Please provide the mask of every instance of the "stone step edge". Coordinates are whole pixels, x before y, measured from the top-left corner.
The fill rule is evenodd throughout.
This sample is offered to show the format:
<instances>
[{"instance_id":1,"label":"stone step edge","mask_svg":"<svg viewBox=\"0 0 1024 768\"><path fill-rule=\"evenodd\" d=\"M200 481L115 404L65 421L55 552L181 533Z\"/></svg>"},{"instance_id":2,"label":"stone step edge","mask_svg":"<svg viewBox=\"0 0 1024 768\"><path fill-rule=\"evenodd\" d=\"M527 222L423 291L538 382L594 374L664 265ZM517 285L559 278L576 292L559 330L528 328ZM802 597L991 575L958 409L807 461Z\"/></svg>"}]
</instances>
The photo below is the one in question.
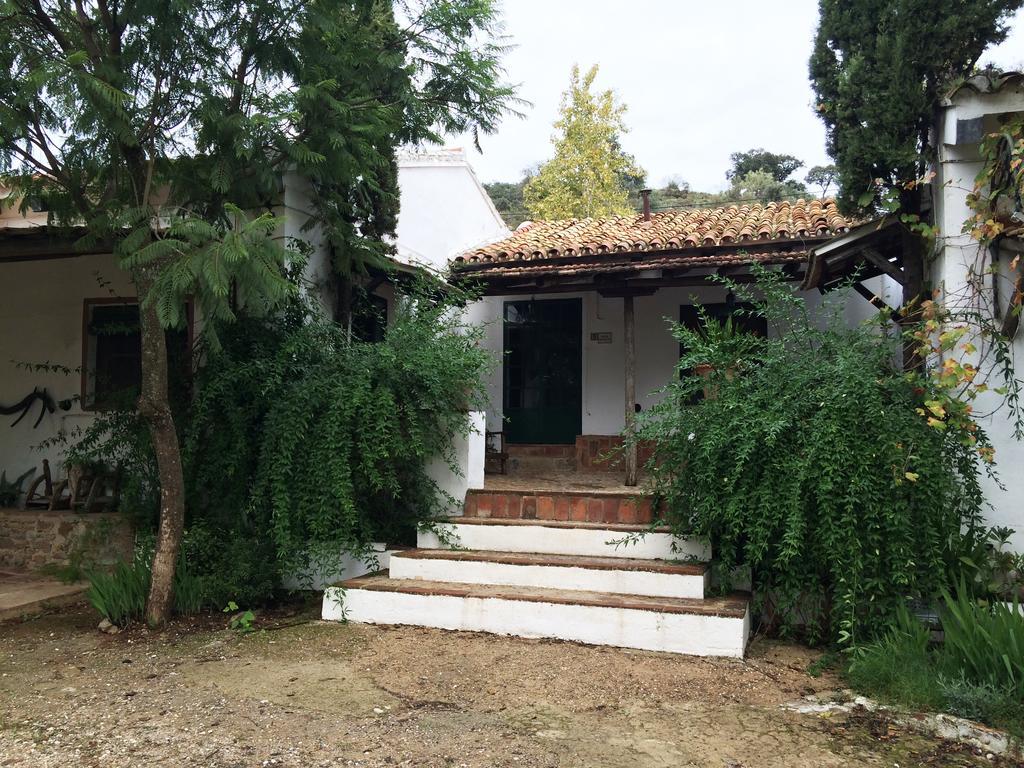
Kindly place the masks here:
<instances>
[{"instance_id":1,"label":"stone step edge","mask_svg":"<svg viewBox=\"0 0 1024 768\"><path fill-rule=\"evenodd\" d=\"M485 518L462 516L452 516L428 521L421 526L421 530L429 530L429 523L439 524L542 527L570 529L601 530L619 533L635 533L646 532L660 534L670 534L671 530L666 526L651 527L647 524L637 524L550 520L546 519L502 518Z\"/></svg>"},{"instance_id":2,"label":"stone step edge","mask_svg":"<svg viewBox=\"0 0 1024 768\"><path fill-rule=\"evenodd\" d=\"M488 599L525 602L612 608L660 613L709 616L742 620L748 614L749 594L737 592L723 598L666 598L529 587L514 587L411 580L391 579L382 573L376 573L338 583L327 589L356 590L403 593L412 595Z\"/></svg>"},{"instance_id":3,"label":"stone step edge","mask_svg":"<svg viewBox=\"0 0 1024 768\"><path fill-rule=\"evenodd\" d=\"M558 489L550 487L538 487L534 488L497 489L493 488L472 488L467 490L467 496L509 495L562 497L611 498L645 500L654 498L652 492L643 490L627 491L597 488L585 490L577 489Z\"/></svg>"},{"instance_id":4,"label":"stone step edge","mask_svg":"<svg viewBox=\"0 0 1024 768\"><path fill-rule=\"evenodd\" d=\"M704 576L709 566L707 562L673 562L662 560L652 560L576 555L543 554L481 550L454 550L418 548L396 553L392 558L466 561L518 566L545 566L602 570L635 571L692 576Z\"/></svg>"}]
</instances>

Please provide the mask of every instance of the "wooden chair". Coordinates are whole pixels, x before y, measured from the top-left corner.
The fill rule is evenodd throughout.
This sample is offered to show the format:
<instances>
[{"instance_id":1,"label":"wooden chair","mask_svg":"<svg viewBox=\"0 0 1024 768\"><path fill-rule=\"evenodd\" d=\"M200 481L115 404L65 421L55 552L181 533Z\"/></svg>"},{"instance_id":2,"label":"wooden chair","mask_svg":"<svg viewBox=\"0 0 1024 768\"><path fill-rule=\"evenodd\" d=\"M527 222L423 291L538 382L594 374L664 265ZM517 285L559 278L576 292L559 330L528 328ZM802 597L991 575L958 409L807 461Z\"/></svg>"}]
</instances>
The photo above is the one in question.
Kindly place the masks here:
<instances>
[{"instance_id":1,"label":"wooden chair","mask_svg":"<svg viewBox=\"0 0 1024 768\"><path fill-rule=\"evenodd\" d=\"M48 459L42 459L42 474L30 483L23 505L23 509L56 509L54 505L57 500L55 496L55 488L63 489L63 482L56 485L53 482Z\"/></svg>"},{"instance_id":2,"label":"wooden chair","mask_svg":"<svg viewBox=\"0 0 1024 768\"><path fill-rule=\"evenodd\" d=\"M504 431L498 431L496 432L485 432L485 473L490 473L507 474L507 466L509 455L506 449Z\"/></svg>"},{"instance_id":3,"label":"wooden chair","mask_svg":"<svg viewBox=\"0 0 1024 768\"><path fill-rule=\"evenodd\" d=\"M43 474L32 483L26 496L24 509L71 510L83 512L101 511L116 508L119 498L121 472L119 467L113 471L96 470L79 464L70 464L67 468L69 478L53 483L48 461L43 459Z\"/></svg>"}]
</instances>

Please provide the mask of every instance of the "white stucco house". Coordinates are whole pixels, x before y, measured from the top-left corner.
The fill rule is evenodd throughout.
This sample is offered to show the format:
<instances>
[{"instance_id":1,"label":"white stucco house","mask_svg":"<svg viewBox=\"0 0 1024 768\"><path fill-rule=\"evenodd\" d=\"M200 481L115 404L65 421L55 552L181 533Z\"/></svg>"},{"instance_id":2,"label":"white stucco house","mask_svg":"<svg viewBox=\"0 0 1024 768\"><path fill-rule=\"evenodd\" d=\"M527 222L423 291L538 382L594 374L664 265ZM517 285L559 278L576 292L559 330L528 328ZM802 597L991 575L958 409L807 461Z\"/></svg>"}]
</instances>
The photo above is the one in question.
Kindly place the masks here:
<instances>
[{"instance_id":1,"label":"white stucco house","mask_svg":"<svg viewBox=\"0 0 1024 768\"><path fill-rule=\"evenodd\" d=\"M77 250L73 236L63 236L47 226L47 212L40 210L19 211L20 201L0 187L0 276L5 292L0 304L0 407L10 407L32 395L28 413L19 419L22 410L0 416L0 466L9 481L34 467L39 475L43 459L48 459L54 482L66 477L61 448L52 439L90 423L104 406L105 389L130 385L139 375L138 337L104 335L103 324L130 321L137 310L136 289L111 252ZM440 274L452 256L479 243L501 237L508 231L476 177L462 150L453 149L410 153L399 155L400 215L395 247L395 274L426 268ZM305 278L329 311L335 299L329 277L330 265L317 228L305 229L311 211L304 181L292 173L282 177L279 214L283 236L303 240L313 248ZM457 447L463 474L455 478L441 465L433 469L443 488L461 498L470 483L483 484L483 436ZM385 317L391 313L394 296L391 274L371 274L364 282L379 300ZM171 346L184 357L202 319L193 313L188 332L177 335ZM0 540L10 539L11 522L0 519ZM23 558L0 554L0 565L20 563ZM13 538L12 547L23 545L22 537Z\"/></svg>"}]
</instances>

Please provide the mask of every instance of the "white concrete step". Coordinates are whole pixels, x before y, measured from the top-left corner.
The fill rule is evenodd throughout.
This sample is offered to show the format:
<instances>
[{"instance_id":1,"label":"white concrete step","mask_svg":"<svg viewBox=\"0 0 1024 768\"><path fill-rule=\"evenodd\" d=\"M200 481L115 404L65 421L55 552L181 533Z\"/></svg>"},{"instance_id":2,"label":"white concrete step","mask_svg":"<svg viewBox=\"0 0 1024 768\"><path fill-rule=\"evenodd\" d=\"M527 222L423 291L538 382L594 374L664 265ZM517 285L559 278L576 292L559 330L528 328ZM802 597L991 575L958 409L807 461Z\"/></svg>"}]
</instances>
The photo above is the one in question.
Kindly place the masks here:
<instances>
[{"instance_id":1,"label":"white concrete step","mask_svg":"<svg viewBox=\"0 0 1024 768\"><path fill-rule=\"evenodd\" d=\"M657 597L703 598L709 585L709 569L705 563L673 563L660 560L469 550L411 549L395 553L390 560L390 578L454 583L535 587Z\"/></svg>"},{"instance_id":2,"label":"white concrete step","mask_svg":"<svg viewBox=\"0 0 1024 768\"><path fill-rule=\"evenodd\" d=\"M639 525L561 521L454 517L433 523L434 530L418 531L417 546L422 549L458 549L546 554L559 554L592 557L615 557L633 559L679 560L709 561L711 557L710 547L703 542L675 537L665 527L650 531L649 526Z\"/></svg>"},{"instance_id":3,"label":"white concrete step","mask_svg":"<svg viewBox=\"0 0 1024 768\"><path fill-rule=\"evenodd\" d=\"M349 580L325 590L322 618L328 620L383 624L400 624L528 637L555 638L577 642L706 656L743 657L749 633L749 604L744 595L710 599L660 598L536 588L459 584L388 578L382 574Z\"/></svg>"}]
</instances>

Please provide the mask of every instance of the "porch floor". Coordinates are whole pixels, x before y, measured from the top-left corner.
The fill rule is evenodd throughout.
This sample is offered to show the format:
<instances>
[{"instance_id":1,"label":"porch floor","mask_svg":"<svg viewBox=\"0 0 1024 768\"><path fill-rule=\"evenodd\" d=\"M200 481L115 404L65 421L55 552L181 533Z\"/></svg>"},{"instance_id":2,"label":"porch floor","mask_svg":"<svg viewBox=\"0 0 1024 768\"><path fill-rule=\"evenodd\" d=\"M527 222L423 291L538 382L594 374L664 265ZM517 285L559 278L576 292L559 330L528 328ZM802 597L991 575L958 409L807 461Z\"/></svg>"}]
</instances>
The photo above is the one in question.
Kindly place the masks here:
<instances>
[{"instance_id":1,"label":"porch floor","mask_svg":"<svg viewBox=\"0 0 1024 768\"><path fill-rule=\"evenodd\" d=\"M88 586L86 582L68 584L53 578L34 573L12 570L0 570L0 621L16 619L44 612L49 609L74 603L81 601Z\"/></svg>"},{"instance_id":2,"label":"porch floor","mask_svg":"<svg viewBox=\"0 0 1024 768\"><path fill-rule=\"evenodd\" d=\"M585 492L590 495L605 495L640 494L645 493L646 478L641 474L637 486L625 486L624 481L624 473L617 471L591 472L552 468L532 468L504 475L498 474L485 474L484 491L505 492Z\"/></svg>"}]
</instances>

